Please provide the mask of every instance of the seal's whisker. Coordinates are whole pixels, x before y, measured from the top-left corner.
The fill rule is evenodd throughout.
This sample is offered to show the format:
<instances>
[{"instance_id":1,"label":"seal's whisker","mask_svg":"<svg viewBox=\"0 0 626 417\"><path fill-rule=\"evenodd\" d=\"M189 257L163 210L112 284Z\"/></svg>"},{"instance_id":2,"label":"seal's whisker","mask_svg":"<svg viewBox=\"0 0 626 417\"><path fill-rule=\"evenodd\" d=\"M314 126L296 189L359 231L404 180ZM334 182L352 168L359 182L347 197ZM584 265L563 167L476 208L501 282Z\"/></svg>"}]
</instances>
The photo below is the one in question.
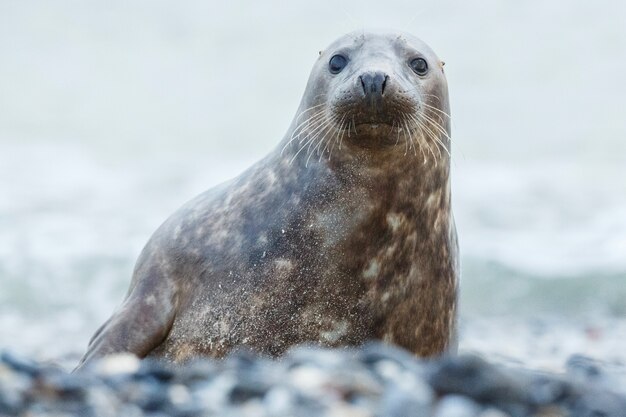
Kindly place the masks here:
<instances>
[{"instance_id":1,"label":"seal's whisker","mask_svg":"<svg viewBox=\"0 0 626 417\"><path fill-rule=\"evenodd\" d=\"M408 127L406 120L406 114L402 113L403 124L404 124L403 130L405 130L405 141L404 139L405 145L405 149L404 156L406 156L408 152L409 148L408 147L408 143L410 139L409 137L408 137L410 133L410 129Z\"/></svg>"},{"instance_id":2,"label":"seal's whisker","mask_svg":"<svg viewBox=\"0 0 626 417\"><path fill-rule=\"evenodd\" d=\"M345 130L343 130L344 123L347 113L344 113L342 117L339 122L339 127L337 131L336 132L335 138L330 149L328 159L330 161L333 150L339 139L339 135L341 132L341 138L343 138L344 133L345 135Z\"/></svg>"},{"instance_id":3,"label":"seal's whisker","mask_svg":"<svg viewBox=\"0 0 626 417\"><path fill-rule=\"evenodd\" d=\"M416 142L415 144L416 139L415 139L413 134L414 132L411 121L408 116L408 114L405 114L405 119L407 124L407 128L410 141L409 151L412 147L414 155L416 155Z\"/></svg>"},{"instance_id":4,"label":"seal's whisker","mask_svg":"<svg viewBox=\"0 0 626 417\"><path fill-rule=\"evenodd\" d=\"M303 138L301 141L308 139L309 136L323 129L331 118L331 116L327 115L323 116L325 117L316 120L312 126L312 128L305 134L307 135L304 140Z\"/></svg>"},{"instance_id":5,"label":"seal's whisker","mask_svg":"<svg viewBox=\"0 0 626 417\"><path fill-rule=\"evenodd\" d=\"M344 121L346 117L349 114L345 113L344 114L339 122L339 128L338 132L341 132L341 137L339 138L339 149L341 149L341 142L343 139L343 135L345 135L346 131L344 126L345 122ZM330 153L332 153L335 146L337 144L337 138L336 138L332 148L331 147ZM330 160L330 155L328 155L328 160Z\"/></svg>"},{"instance_id":6,"label":"seal's whisker","mask_svg":"<svg viewBox=\"0 0 626 417\"><path fill-rule=\"evenodd\" d=\"M442 125L436 120L432 117L436 117L435 115L428 115L427 112L421 112L423 113L419 114L432 123L435 128L447 138L452 141L452 139L448 133ZM442 120L438 116L437 119Z\"/></svg>"},{"instance_id":7,"label":"seal's whisker","mask_svg":"<svg viewBox=\"0 0 626 417\"><path fill-rule=\"evenodd\" d=\"M419 144L420 152L422 155L422 160L425 165L428 157L424 151L424 135L421 130L418 124L417 125L413 119L412 121L411 115L407 113L407 118L409 119L409 123L411 123L411 129L415 134L415 143Z\"/></svg>"},{"instance_id":8,"label":"seal's whisker","mask_svg":"<svg viewBox=\"0 0 626 417\"><path fill-rule=\"evenodd\" d=\"M317 140L317 144L309 154L305 166L308 166L308 162L311 156L315 153L320 156L318 162L321 161L321 156L324 152L323 150L320 155L320 149L321 145L326 143L326 138L331 131L333 126L336 125L336 121L335 117L330 117L329 120L330 123L324 128L323 132L325 132L323 136L322 136Z\"/></svg>"},{"instance_id":9,"label":"seal's whisker","mask_svg":"<svg viewBox=\"0 0 626 417\"><path fill-rule=\"evenodd\" d=\"M298 116L296 117L295 122L296 124L298 121L303 115L312 110L326 105L328 103L323 102L323 103L318 104L310 107L300 112Z\"/></svg>"},{"instance_id":10,"label":"seal's whisker","mask_svg":"<svg viewBox=\"0 0 626 417\"><path fill-rule=\"evenodd\" d=\"M447 132L438 124L432 119L423 113L422 115L429 126L433 127L434 129L446 137L450 141L452 140L451 139ZM438 135L434 134L434 138L441 144L448 154L450 156L450 152L447 146L441 140Z\"/></svg>"},{"instance_id":11,"label":"seal's whisker","mask_svg":"<svg viewBox=\"0 0 626 417\"><path fill-rule=\"evenodd\" d=\"M428 150L432 155L435 163L435 166L437 166L437 158L428 140L427 141L428 133L429 132L425 132L424 129L425 128L424 124L419 121L417 121L419 127L421 132L421 136L424 144Z\"/></svg>"},{"instance_id":12,"label":"seal's whisker","mask_svg":"<svg viewBox=\"0 0 626 417\"><path fill-rule=\"evenodd\" d=\"M406 157L407 147L408 146L406 142L407 140L406 136L409 134L408 130L406 130L406 124L404 114L403 112L400 116L402 118L402 122L404 125L402 128L403 133L404 131L404 154Z\"/></svg>"},{"instance_id":13,"label":"seal's whisker","mask_svg":"<svg viewBox=\"0 0 626 417\"><path fill-rule=\"evenodd\" d=\"M411 149L412 148L411 135L410 137L411 130L407 122L407 118L406 113L403 113L403 118L404 130L406 131L405 144L405 151L404 156L406 156Z\"/></svg>"},{"instance_id":14,"label":"seal's whisker","mask_svg":"<svg viewBox=\"0 0 626 417\"><path fill-rule=\"evenodd\" d=\"M324 121L315 128L316 133L312 136L313 132L309 132L306 137L305 141L301 146L297 152L295 154L290 161L290 164L294 161L299 154L308 146L308 147L310 151L310 146L320 132L320 128L322 128L328 123L330 119L325 117Z\"/></svg>"},{"instance_id":15,"label":"seal's whisker","mask_svg":"<svg viewBox=\"0 0 626 417\"><path fill-rule=\"evenodd\" d=\"M306 142L304 146L309 143L309 138L314 134L324 127L330 118L330 116L326 113L324 113L323 117L320 117L313 121L311 125L307 129L303 129L297 136L300 143ZM304 134L304 137L301 136Z\"/></svg>"},{"instance_id":16,"label":"seal's whisker","mask_svg":"<svg viewBox=\"0 0 626 417\"><path fill-rule=\"evenodd\" d=\"M419 123L426 131L428 138L436 142L433 142L440 158L442 157L442 154L439 145L441 143L436 134L429 126L428 123L424 123L419 121L420 120L416 120L416 123ZM409 116L412 117L414 116Z\"/></svg>"},{"instance_id":17,"label":"seal's whisker","mask_svg":"<svg viewBox=\"0 0 626 417\"><path fill-rule=\"evenodd\" d=\"M336 114L335 116L334 114L331 118L334 124L329 127L334 128L333 130L335 133L335 137L338 133L337 126L339 125ZM328 145L332 138L332 134L326 141L326 134L323 139L323 144L325 145L321 152L322 156L326 151L328 149ZM320 154L319 149L316 154L320 155ZM321 156L320 156L320 160L321 160Z\"/></svg>"},{"instance_id":18,"label":"seal's whisker","mask_svg":"<svg viewBox=\"0 0 626 417\"><path fill-rule=\"evenodd\" d=\"M326 117L326 109L322 109L312 115L298 125L293 131L291 139L300 137L303 132L307 129L309 129L311 125L316 123L319 120Z\"/></svg>"},{"instance_id":19,"label":"seal's whisker","mask_svg":"<svg viewBox=\"0 0 626 417\"><path fill-rule=\"evenodd\" d=\"M396 141L394 146L397 146L399 142L400 138L400 127L399 125L396 133L397 133L396 137L397 135ZM394 127L396 123L395 119L392 124L392 133L394 128Z\"/></svg>"},{"instance_id":20,"label":"seal's whisker","mask_svg":"<svg viewBox=\"0 0 626 417\"><path fill-rule=\"evenodd\" d=\"M306 128L309 128L309 123L313 122L314 126L319 120L324 118L326 114L326 110L322 109L308 118L295 128L290 139L284 146L281 151L281 156L285 150L297 137L299 140L303 132L306 131Z\"/></svg>"},{"instance_id":21,"label":"seal's whisker","mask_svg":"<svg viewBox=\"0 0 626 417\"><path fill-rule=\"evenodd\" d=\"M439 159L443 157L442 151L441 153L441 148L443 148L445 152L449 155L449 153L447 149L441 142L434 132L430 129L427 123L423 123L424 128L428 131L428 136L431 140L435 147L439 155Z\"/></svg>"},{"instance_id":22,"label":"seal's whisker","mask_svg":"<svg viewBox=\"0 0 626 417\"><path fill-rule=\"evenodd\" d=\"M429 109L434 111L442 115L447 117L447 118L451 119L451 116L447 113L444 111L425 102L420 103Z\"/></svg>"},{"instance_id":23,"label":"seal's whisker","mask_svg":"<svg viewBox=\"0 0 626 417\"><path fill-rule=\"evenodd\" d=\"M310 159L312 155L319 152L319 148L322 143L324 139L328 134L330 127L329 125L322 130L318 136L319 138L309 145L309 147L307 151L307 159L304 167L308 167L308 164ZM313 143L317 144L313 147L312 148ZM325 135L321 136L322 132Z\"/></svg>"},{"instance_id":24,"label":"seal's whisker","mask_svg":"<svg viewBox=\"0 0 626 417\"><path fill-rule=\"evenodd\" d=\"M422 95L435 98L436 99L438 100L436 101L441 101L440 97L439 97L436 95L425 93L421 93Z\"/></svg>"},{"instance_id":25,"label":"seal's whisker","mask_svg":"<svg viewBox=\"0 0 626 417\"><path fill-rule=\"evenodd\" d=\"M446 153L447 153L450 158L451 156L451 154L448 148L447 147L435 133L431 131L432 133L431 137L436 141L437 147L438 149L443 148ZM425 123L425 127L430 130L429 126L428 128L428 123Z\"/></svg>"},{"instance_id":26,"label":"seal's whisker","mask_svg":"<svg viewBox=\"0 0 626 417\"><path fill-rule=\"evenodd\" d=\"M329 148L330 143L332 142L333 137L332 135L328 138L329 139L324 141L324 147L321 152L322 153L318 152L319 158L318 162L320 162L323 156ZM338 131L336 127L334 130L335 136L334 134L335 138L338 134ZM335 119L335 128L338 124L336 118ZM330 161L330 156L329 159Z\"/></svg>"},{"instance_id":27,"label":"seal's whisker","mask_svg":"<svg viewBox=\"0 0 626 417\"><path fill-rule=\"evenodd\" d=\"M442 155L440 149L440 145L446 152L450 157L450 154L447 148L440 139L435 131L431 127L433 126L425 120L421 120L412 115L410 115L416 123L420 124L427 132L429 137L435 144L440 157L441 159Z\"/></svg>"},{"instance_id":28,"label":"seal's whisker","mask_svg":"<svg viewBox=\"0 0 626 417\"><path fill-rule=\"evenodd\" d=\"M409 150L413 147L414 155L417 156L417 151L416 153L417 148L416 143L419 144L419 140L416 140L413 135L413 130L411 121L406 113L403 113L403 121L406 131L407 129L408 140L410 141ZM405 150L405 156L407 153L405 148ZM421 149L421 144L420 146L420 151Z\"/></svg>"},{"instance_id":29,"label":"seal's whisker","mask_svg":"<svg viewBox=\"0 0 626 417\"><path fill-rule=\"evenodd\" d=\"M318 157L319 155L318 162L322 162L321 161L325 153L328 148L328 145L332 138L332 135L327 137L329 138L327 139L326 140L327 135L325 135L320 142L318 146L317 153ZM336 134L336 129L330 129L329 133L333 130ZM324 147L322 149L321 146L323 143Z\"/></svg>"},{"instance_id":30,"label":"seal's whisker","mask_svg":"<svg viewBox=\"0 0 626 417\"><path fill-rule=\"evenodd\" d=\"M339 146L339 150L343 149L342 148L343 138L344 138L344 134L342 132L342 135L340 139ZM348 129L348 137L350 137L350 127L349 122L350 121L346 120L346 124ZM345 134L345 129L344 132Z\"/></svg>"},{"instance_id":31,"label":"seal's whisker","mask_svg":"<svg viewBox=\"0 0 626 417\"><path fill-rule=\"evenodd\" d=\"M333 149L335 149L335 145L339 142L339 149L341 149L341 142L343 142L343 137L346 133L345 127L344 126L345 122L344 122L343 118L345 118L345 114L341 120L341 124L337 133L337 137L333 143L333 145L331 149L330 147L330 152L328 155L328 159L330 162L330 157L333 153ZM341 132L341 136L339 136L339 132Z\"/></svg>"},{"instance_id":32,"label":"seal's whisker","mask_svg":"<svg viewBox=\"0 0 626 417\"><path fill-rule=\"evenodd\" d=\"M322 109L322 110L316 113L310 117L305 121L298 126L294 131L292 135L292 139L296 138L300 139L302 135L307 129L311 129L312 125L314 127L317 123L321 121L327 117L326 109Z\"/></svg>"},{"instance_id":33,"label":"seal's whisker","mask_svg":"<svg viewBox=\"0 0 626 417\"><path fill-rule=\"evenodd\" d=\"M335 118L328 116L316 129L317 133L306 142L303 147L307 147L307 158L305 166L308 166L308 163L312 154L316 152L324 139L327 136L329 128L334 124L336 124ZM320 136L323 134L325 136ZM316 144L316 146L312 145Z\"/></svg>"},{"instance_id":34,"label":"seal's whisker","mask_svg":"<svg viewBox=\"0 0 626 417\"><path fill-rule=\"evenodd\" d=\"M419 124L416 124L414 120L412 124L416 126L417 129L419 129L419 135L417 138L417 142L419 146L419 148L423 158L423 164L427 164L426 163L428 159L426 154L424 150L424 141L425 141L422 129L420 128Z\"/></svg>"},{"instance_id":35,"label":"seal's whisker","mask_svg":"<svg viewBox=\"0 0 626 417\"><path fill-rule=\"evenodd\" d=\"M413 135L413 130L411 126L411 121L408 117L408 113L405 118L405 123L407 123L407 128L409 136L410 142L409 150L412 149L415 157L416 155L417 157L417 151L416 146L415 139Z\"/></svg>"},{"instance_id":36,"label":"seal's whisker","mask_svg":"<svg viewBox=\"0 0 626 417\"><path fill-rule=\"evenodd\" d=\"M438 160L433 151L431 145L430 147L429 139L432 139L432 131L422 122L418 120L416 120L417 125L418 124L423 142L425 144L432 155L435 162L435 166L437 166L437 160ZM441 153L439 149L440 148L436 148L439 154L439 157L441 157Z\"/></svg>"},{"instance_id":37,"label":"seal's whisker","mask_svg":"<svg viewBox=\"0 0 626 417\"><path fill-rule=\"evenodd\" d=\"M307 136L307 140L302 146L302 147L294 157L299 153L302 149L307 148L307 158L305 166L308 166L309 159L312 154L311 150L313 145L316 141L328 128L328 127L333 121L331 117L327 117L316 129L316 133L312 136ZM314 152L315 147L312 151Z\"/></svg>"},{"instance_id":38,"label":"seal's whisker","mask_svg":"<svg viewBox=\"0 0 626 417\"><path fill-rule=\"evenodd\" d=\"M302 151L303 150L304 150L311 139L304 144L303 144L293 156L290 161L289 164L293 163L293 162Z\"/></svg>"}]
</instances>

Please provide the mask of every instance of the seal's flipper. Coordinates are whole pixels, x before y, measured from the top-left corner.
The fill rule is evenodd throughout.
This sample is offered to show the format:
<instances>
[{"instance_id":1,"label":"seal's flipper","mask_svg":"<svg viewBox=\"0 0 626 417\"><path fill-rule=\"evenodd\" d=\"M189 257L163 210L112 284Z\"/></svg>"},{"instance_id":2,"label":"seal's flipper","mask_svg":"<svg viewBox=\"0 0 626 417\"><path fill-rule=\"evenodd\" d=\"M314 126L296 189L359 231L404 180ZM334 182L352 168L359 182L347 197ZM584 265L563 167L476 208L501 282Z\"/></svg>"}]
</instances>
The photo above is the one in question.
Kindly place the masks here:
<instances>
[{"instance_id":1,"label":"seal's flipper","mask_svg":"<svg viewBox=\"0 0 626 417\"><path fill-rule=\"evenodd\" d=\"M88 349L75 370L78 371L91 361L111 354L127 352L142 358L149 354L153 349L160 345L169 333L175 316L175 303L170 291L164 291L162 287L158 290L154 287L147 291L143 291L139 288L135 288L116 312L98 330L90 341Z\"/></svg>"}]
</instances>

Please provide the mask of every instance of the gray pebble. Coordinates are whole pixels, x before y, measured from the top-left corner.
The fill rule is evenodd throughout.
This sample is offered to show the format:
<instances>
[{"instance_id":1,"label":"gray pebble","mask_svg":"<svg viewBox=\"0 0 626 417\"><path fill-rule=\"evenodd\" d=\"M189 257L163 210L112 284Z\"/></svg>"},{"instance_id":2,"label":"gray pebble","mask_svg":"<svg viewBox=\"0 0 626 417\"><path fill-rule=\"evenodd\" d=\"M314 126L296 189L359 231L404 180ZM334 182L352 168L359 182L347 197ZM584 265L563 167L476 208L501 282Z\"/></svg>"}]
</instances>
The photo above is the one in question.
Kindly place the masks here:
<instances>
[{"instance_id":1,"label":"gray pebble","mask_svg":"<svg viewBox=\"0 0 626 417\"><path fill-rule=\"evenodd\" d=\"M441 399L435 407L433 417L477 417L482 408L474 401L468 398L456 395L447 395Z\"/></svg>"},{"instance_id":2,"label":"gray pebble","mask_svg":"<svg viewBox=\"0 0 626 417\"><path fill-rule=\"evenodd\" d=\"M569 374L560 376L498 366L476 357L450 357L424 362L399 349L373 343L358 349L322 349L315 347L298 347L277 361L255 356L249 352L239 352L223 361L199 360L177 367L161 362L118 356L107 358L79 374L69 374L5 352L0 355L0 415L112 417L116 416L187 417L205 416L306 417L330 416L375 417L525 417L529 416L624 417L626 398L611 391L604 381L601 365L582 357L573 357L568 366Z\"/></svg>"}]
</instances>

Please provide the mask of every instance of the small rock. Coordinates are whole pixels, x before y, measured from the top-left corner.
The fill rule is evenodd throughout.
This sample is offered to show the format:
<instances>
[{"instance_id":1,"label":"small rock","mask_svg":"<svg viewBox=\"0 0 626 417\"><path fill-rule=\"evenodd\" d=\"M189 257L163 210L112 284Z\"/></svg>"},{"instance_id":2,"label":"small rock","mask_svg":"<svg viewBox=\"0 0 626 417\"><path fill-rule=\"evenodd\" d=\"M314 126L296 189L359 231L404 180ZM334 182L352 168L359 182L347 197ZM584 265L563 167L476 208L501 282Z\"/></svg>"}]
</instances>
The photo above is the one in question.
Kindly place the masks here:
<instances>
[{"instance_id":1,"label":"small rock","mask_svg":"<svg viewBox=\"0 0 626 417\"><path fill-rule=\"evenodd\" d=\"M224 361L200 360L176 367L154 360L141 361L130 355L107 357L79 374L71 374L10 355L0 357L0 415L113 417L117 416L184 417L221 416L228 417L321 416L390 417L625 417L626 397L612 392L598 363L582 358L573 358L569 366L572 371L564 376L505 368L471 356L451 357L422 362L397 348L390 348L382 344L370 344L362 350L300 347L277 361L241 352ZM572 375L583 371L585 381Z\"/></svg>"},{"instance_id":2,"label":"small rock","mask_svg":"<svg viewBox=\"0 0 626 417\"><path fill-rule=\"evenodd\" d=\"M626 414L626 399L613 393L607 392L587 392L576 400L569 408L571 417L624 417Z\"/></svg>"},{"instance_id":3,"label":"small rock","mask_svg":"<svg viewBox=\"0 0 626 417\"><path fill-rule=\"evenodd\" d=\"M543 405L560 403L569 397L576 394L574 388L571 384L554 377L549 377L546 375L540 375L531 379L527 387L528 397L530 402L535 405Z\"/></svg>"},{"instance_id":4,"label":"small rock","mask_svg":"<svg viewBox=\"0 0 626 417\"><path fill-rule=\"evenodd\" d=\"M489 407L479 413L478 417L512 417L508 414L501 410ZM547 417L549 416L544 416Z\"/></svg>"},{"instance_id":5,"label":"small rock","mask_svg":"<svg viewBox=\"0 0 626 417\"><path fill-rule=\"evenodd\" d=\"M407 368L414 372L423 373L423 361L418 360L415 356L404 350L393 346L378 342L368 342L359 352L359 357L362 362L368 365L372 365L380 361L393 361L403 368Z\"/></svg>"},{"instance_id":6,"label":"small rock","mask_svg":"<svg viewBox=\"0 0 626 417\"><path fill-rule=\"evenodd\" d=\"M447 358L435 364L428 379L434 390L440 394L457 394L465 396L479 403L490 405L503 409L513 415L529 413L531 408L526 390L524 388L527 377L519 374L514 377L503 369L498 368L475 356L460 356Z\"/></svg>"},{"instance_id":7,"label":"small rock","mask_svg":"<svg viewBox=\"0 0 626 417\"><path fill-rule=\"evenodd\" d=\"M594 381L602 377L602 372L596 361L586 356L576 354L571 356L570 356L566 362L565 367L568 374L577 379L584 382L587 381Z\"/></svg>"},{"instance_id":8,"label":"small rock","mask_svg":"<svg viewBox=\"0 0 626 417\"><path fill-rule=\"evenodd\" d=\"M419 417L432 415L432 404L434 396L429 386L416 386L414 390L408 390L391 384L386 390L380 402L378 415L389 417Z\"/></svg>"},{"instance_id":9,"label":"small rock","mask_svg":"<svg viewBox=\"0 0 626 417\"><path fill-rule=\"evenodd\" d=\"M98 374L105 376L110 376L122 374L131 374L137 372L140 368L140 362L138 358L131 354L116 354L105 357L97 363L95 370Z\"/></svg>"},{"instance_id":10,"label":"small rock","mask_svg":"<svg viewBox=\"0 0 626 417\"><path fill-rule=\"evenodd\" d=\"M481 409L479 405L470 399L456 395L447 395L442 398L436 406L433 416L436 417L477 417Z\"/></svg>"},{"instance_id":11,"label":"small rock","mask_svg":"<svg viewBox=\"0 0 626 417\"><path fill-rule=\"evenodd\" d=\"M148 378L158 382L168 382L173 379L176 374L169 364L159 360L155 360L150 358L151 359L145 359L139 362L139 368L133 373L133 377L136 379Z\"/></svg>"},{"instance_id":12,"label":"small rock","mask_svg":"<svg viewBox=\"0 0 626 417\"><path fill-rule=\"evenodd\" d=\"M265 395L264 400L265 407L270 415L289 415L289 411L294 407L295 399L290 390L285 387L279 386L270 389Z\"/></svg>"},{"instance_id":13,"label":"small rock","mask_svg":"<svg viewBox=\"0 0 626 417\"><path fill-rule=\"evenodd\" d=\"M18 372L26 374L29 376L34 377L38 376L42 371L41 367L34 362L24 358L22 358L9 352L2 352L0 355L0 362L4 363L9 367Z\"/></svg>"},{"instance_id":14,"label":"small rock","mask_svg":"<svg viewBox=\"0 0 626 417\"><path fill-rule=\"evenodd\" d=\"M229 394L229 401L236 404L241 403L248 401L252 399L259 399L263 398L269 388L262 383L254 383L250 381L246 380L241 380L234 386L233 386Z\"/></svg>"}]
</instances>

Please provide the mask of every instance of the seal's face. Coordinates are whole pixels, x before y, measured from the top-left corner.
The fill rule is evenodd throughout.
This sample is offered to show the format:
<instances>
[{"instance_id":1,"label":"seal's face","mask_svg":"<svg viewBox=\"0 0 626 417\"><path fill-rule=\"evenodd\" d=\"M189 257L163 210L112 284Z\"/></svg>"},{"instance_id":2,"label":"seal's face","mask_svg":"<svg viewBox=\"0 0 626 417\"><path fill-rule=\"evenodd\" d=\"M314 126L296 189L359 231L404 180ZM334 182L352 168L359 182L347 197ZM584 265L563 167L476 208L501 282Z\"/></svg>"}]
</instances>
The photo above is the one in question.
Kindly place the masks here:
<instances>
[{"instance_id":1,"label":"seal's face","mask_svg":"<svg viewBox=\"0 0 626 417\"><path fill-rule=\"evenodd\" d=\"M418 39L406 34L389 34L359 33L346 35L333 43L321 53L311 75L293 134L300 142L309 143L308 147L331 150L331 142L347 143L374 150L386 149L399 144L402 151L420 152L425 155L447 151L449 138L447 85L443 71L443 64L429 47Z\"/></svg>"}]
</instances>

